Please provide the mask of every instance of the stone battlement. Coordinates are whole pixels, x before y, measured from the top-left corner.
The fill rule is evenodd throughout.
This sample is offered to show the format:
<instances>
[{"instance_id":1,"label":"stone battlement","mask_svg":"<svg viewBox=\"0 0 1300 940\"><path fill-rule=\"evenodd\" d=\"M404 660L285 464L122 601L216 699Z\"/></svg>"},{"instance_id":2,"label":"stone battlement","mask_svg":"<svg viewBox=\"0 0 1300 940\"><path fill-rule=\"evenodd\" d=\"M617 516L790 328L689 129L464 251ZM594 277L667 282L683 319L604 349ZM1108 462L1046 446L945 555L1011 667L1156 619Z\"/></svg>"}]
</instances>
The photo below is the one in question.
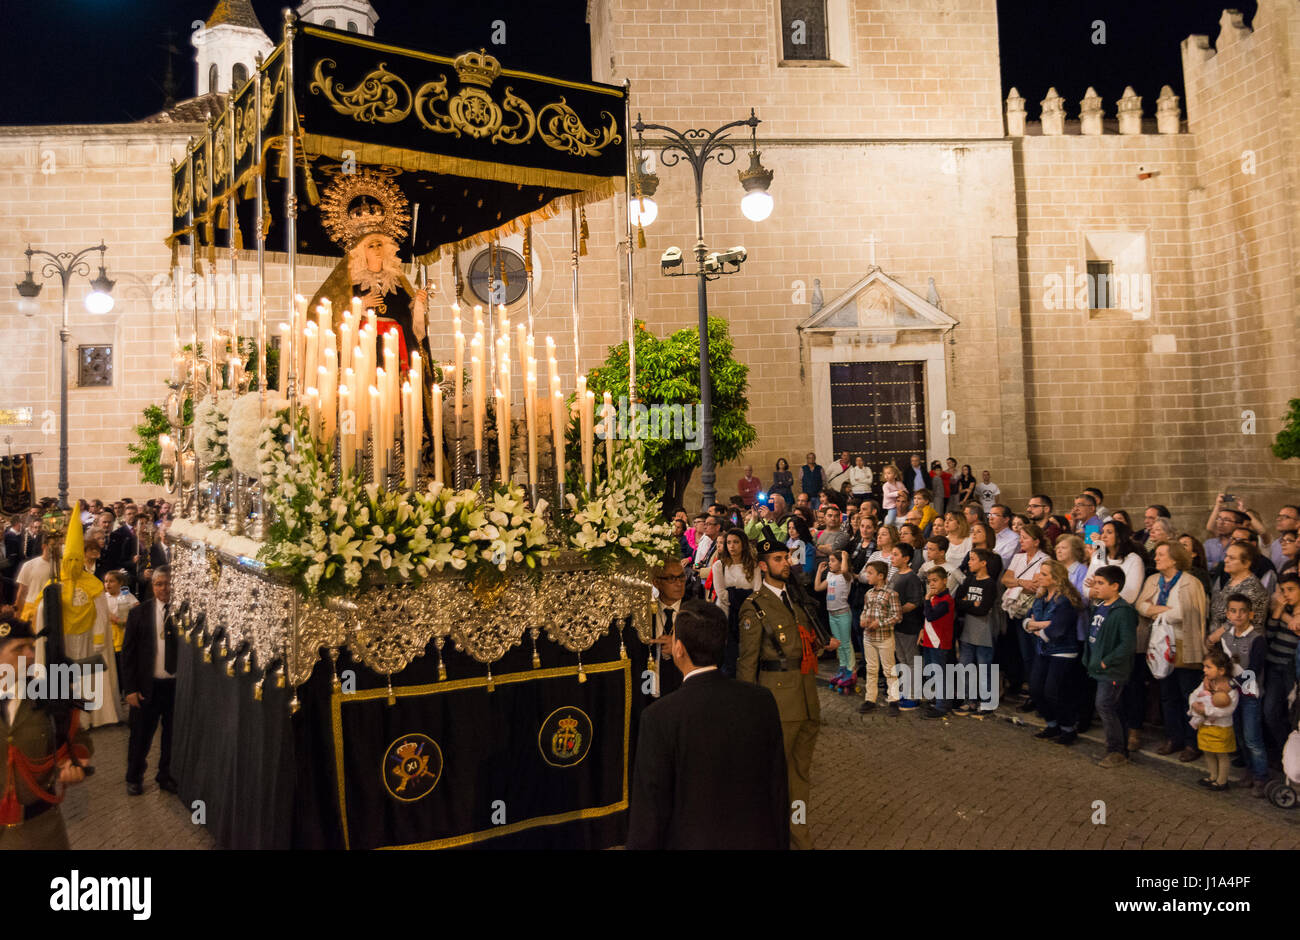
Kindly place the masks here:
<instances>
[{"instance_id":1,"label":"stone battlement","mask_svg":"<svg viewBox=\"0 0 1300 940\"><path fill-rule=\"evenodd\" d=\"M1035 123L1027 120L1025 101L1016 88L1012 88L1006 100L1005 113L1007 137L1022 137L1036 133L1046 136L1063 136L1073 133L1081 136L1161 134L1177 134L1183 131L1178 95L1174 94L1170 85L1164 85L1159 96L1154 122L1143 119L1142 98L1136 94L1131 86L1127 86L1122 97L1118 100L1116 117L1110 120L1105 116L1102 99L1091 86L1079 103L1077 120L1067 120L1065 100L1052 86L1041 103L1041 119Z\"/></svg>"}]
</instances>

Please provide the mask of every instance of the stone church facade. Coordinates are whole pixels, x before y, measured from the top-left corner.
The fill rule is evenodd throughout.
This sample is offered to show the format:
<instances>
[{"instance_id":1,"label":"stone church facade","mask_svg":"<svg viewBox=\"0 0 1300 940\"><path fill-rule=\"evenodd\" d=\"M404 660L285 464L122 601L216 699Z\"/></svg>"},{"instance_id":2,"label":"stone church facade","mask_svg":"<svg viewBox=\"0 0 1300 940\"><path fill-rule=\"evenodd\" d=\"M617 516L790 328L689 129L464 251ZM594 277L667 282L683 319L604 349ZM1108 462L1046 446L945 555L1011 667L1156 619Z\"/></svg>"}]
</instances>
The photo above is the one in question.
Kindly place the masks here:
<instances>
[{"instance_id":1,"label":"stone church facade","mask_svg":"<svg viewBox=\"0 0 1300 940\"><path fill-rule=\"evenodd\" d=\"M1186 100L1059 101L1048 89L1001 88L995 0L825 0L821 5L770 0L589 0L593 79L631 85L633 118L679 127L714 127L758 112L763 163L773 171L774 214L761 224L742 217L735 164L706 170L705 237L711 249L746 246L744 271L709 284L710 312L729 319L738 357L751 366L750 413L759 441L744 459L766 480L778 456L797 464L813 449L825 464L841 447L882 457L915 450L989 469L1011 501L1047 491L1062 508L1083 485L1101 485L1111 507L1166 502L1184 526L1200 524L1207 501L1225 484L1265 505L1295 492L1300 467L1275 460L1268 449L1297 385L1297 254L1300 250L1300 78L1300 3L1262 0L1250 28L1226 11L1216 43L1194 35L1182 44ZM73 285L70 347L113 346L110 385L80 387L77 362L69 363L72 495L146 494L124 452L143 406L162 399L174 332L166 275L169 167L220 100L209 96L137 125L0 128L0 275L9 285L23 279L25 246L62 250L107 241L117 304L112 314L94 318L81 307L85 284ZM37 313L0 319L7 377L0 431L15 452L34 450L39 488L52 493L57 471L59 285L47 279ZM694 282L659 276L659 256L672 244L689 251L694 242L693 187L688 168L659 166L658 216L635 260L636 315L658 334L697 324ZM593 367L626 332L626 282L620 257L626 206L620 198L588 208L588 254L580 260L580 367ZM535 230L537 332L553 334L571 364L570 222L566 214ZM373 6L305 3L304 14L354 16L363 32L376 30ZM272 264L266 287L272 324L288 309L283 268ZM816 20L814 58L786 41L791 21ZM307 259L298 283L318 284L332 259ZM209 41L196 89L207 90L211 61L230 65ZM718 494L732 494L741 466L719 467ZM436 271L445 301L453 294L450 263ZM249 44L248 24L235 15L230 34ZM749 141L737 137L737 162L743 167ZM247 5L221 0L228 16Z\"/></svg>"}]
</instances>

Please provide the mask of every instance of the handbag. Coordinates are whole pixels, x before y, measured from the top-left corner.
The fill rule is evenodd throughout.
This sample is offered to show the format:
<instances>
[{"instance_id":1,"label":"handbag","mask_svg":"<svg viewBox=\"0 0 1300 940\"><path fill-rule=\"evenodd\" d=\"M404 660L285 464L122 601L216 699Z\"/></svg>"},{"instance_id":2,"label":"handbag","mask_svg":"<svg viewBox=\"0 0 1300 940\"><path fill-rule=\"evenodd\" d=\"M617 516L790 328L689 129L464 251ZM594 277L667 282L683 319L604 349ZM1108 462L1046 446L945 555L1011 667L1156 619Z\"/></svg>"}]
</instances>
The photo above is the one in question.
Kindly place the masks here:
<instances>
[{"instance_id":1,"label":"handbag","mask_svg":"<svg viewBox=\"0 0 1300 940\"><path fill-rule=\"evenodd\" d=\"M1172 673L1177 658L1176 635L1163 614L1159 614L1152 623L1150 638L1146 651L1146 659L1149 670L1154 678L1161 679L1168 677Z\"/></svg>"},{"instance_id":2,"label":"handbag","mask_svg":"<svg viewBox=\"0 0 1300 940\"><path fill-rule=\"evenodd\" d=\"M1019 595L1009 592L1003 595L1001 606L1011 619L1022 619L1030 613L1037 595L1021 587ZM1020 575L1021 579L1036 567L1042 564L1042 559L1027 568Z\"/></svg>"}]
</instances>

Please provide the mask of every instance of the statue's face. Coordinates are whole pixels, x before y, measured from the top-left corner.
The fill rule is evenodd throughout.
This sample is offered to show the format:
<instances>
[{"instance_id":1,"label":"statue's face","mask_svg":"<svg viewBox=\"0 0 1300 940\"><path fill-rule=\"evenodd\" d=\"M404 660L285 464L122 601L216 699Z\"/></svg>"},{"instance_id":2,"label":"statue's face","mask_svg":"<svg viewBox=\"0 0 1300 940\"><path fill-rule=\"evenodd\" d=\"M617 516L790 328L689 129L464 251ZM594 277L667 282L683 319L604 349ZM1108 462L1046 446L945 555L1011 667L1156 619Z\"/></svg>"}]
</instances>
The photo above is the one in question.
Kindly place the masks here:
<instances>
[{"instance_id":1,"label":"statue's face","mask_svg":"<svg viewBox=\"0 0 1300 940\"><path fill-rule=\"evenodd\" d=\"M366 269L372 272L378 272L384 269L385 265L393 265L396 260L397 246L390 237L378 234L365 237L353 250L354 254L359 252L364 260Z\"/></svg>"}]
</instances>

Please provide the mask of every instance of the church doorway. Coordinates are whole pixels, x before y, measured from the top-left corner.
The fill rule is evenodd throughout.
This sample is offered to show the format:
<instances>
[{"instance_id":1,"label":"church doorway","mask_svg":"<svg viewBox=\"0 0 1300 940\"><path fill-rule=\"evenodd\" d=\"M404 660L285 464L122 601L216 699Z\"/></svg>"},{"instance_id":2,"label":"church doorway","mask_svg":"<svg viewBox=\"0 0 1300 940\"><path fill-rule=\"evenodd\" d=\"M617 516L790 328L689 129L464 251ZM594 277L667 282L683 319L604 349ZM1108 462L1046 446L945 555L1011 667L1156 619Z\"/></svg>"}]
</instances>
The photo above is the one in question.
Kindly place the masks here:
<instances>
[{"instance_id":1,"label":"church doorway","mask_svg":"<svg viewBox=\"0 0 1300 940\"><path fill-rule=\"evenodd\" d=\"M863 456L867 465L878 473L883 465L891 462L901 469L907 466L912 453L926 454L925 362L921 360L901 361L829 362L832 450L835 455L847 450L853 456Z\"/></svg>"}]
</instances>

